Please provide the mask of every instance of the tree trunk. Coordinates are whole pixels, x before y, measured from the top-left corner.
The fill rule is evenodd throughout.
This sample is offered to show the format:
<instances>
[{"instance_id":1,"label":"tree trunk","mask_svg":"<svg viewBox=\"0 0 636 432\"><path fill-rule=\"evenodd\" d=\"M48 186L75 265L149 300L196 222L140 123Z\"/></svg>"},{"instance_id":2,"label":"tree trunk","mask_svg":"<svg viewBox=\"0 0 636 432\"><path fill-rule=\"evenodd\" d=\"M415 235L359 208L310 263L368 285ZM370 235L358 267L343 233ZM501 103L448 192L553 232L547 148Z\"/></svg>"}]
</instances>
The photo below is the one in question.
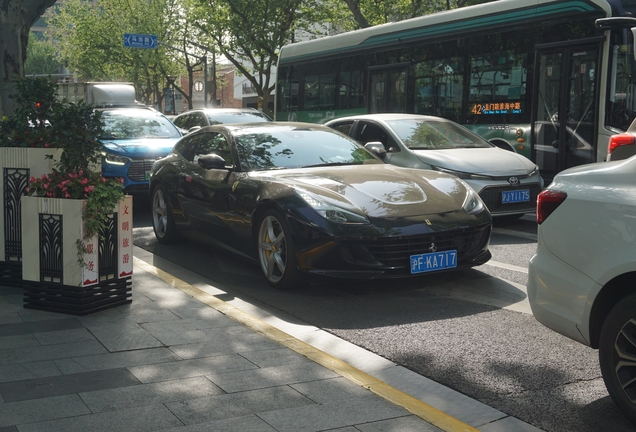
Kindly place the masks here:
<instances>
[{"instance_id":1,"label":"tree trunk","mask_svg":"<svg viewBox=\"0 0 636 432\"><path fill-rule=\"evenodd\" d=\"M56 0L0 0L0 118L13 112L13 100L9 97L13 80L24 76L24 63L26 59L26 53L29 31L32 25L36 22L46 9L54 4Z\"/></svg>"}]
</instances>

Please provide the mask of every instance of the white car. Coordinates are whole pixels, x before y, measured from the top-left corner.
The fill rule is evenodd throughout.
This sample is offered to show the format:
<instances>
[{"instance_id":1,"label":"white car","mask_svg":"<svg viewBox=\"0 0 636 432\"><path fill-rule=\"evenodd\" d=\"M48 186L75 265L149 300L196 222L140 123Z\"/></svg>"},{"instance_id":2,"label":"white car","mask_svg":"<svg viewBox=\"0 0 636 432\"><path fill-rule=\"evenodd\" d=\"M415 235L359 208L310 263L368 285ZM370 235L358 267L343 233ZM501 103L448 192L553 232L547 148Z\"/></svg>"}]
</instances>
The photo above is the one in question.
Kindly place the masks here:
<instances>
[{"instance_id":1,"label":"white car","mask_svg":"<svg viewBox=\"0 0 636 432\"><path fill-rule=\"evenodd\" d=\"M622 161L595 163L569 169L558 174L548 188L539 195L537 209L538 235L537 251L529 263L528 296L533 313L537 320L547 327L572 339L599 350L600 367L609 394L626 416L636 423L636 156Z\"/></svg>"},{"instance_id":2,"label":"white car","mask_svg":"<svg viewBox=\"0 0 636 432\"><path fill-rule=\"evenodd\" d=\"M325 124L353 138L365 146L375 145L385 162L404 167L435 170L451 174L465 181L477 192L487 206L493 216L512 216L516 217L535 210L537 196L543 188L543 182L537 166L527 158L517 153L499 148L459 124L439 117L408 114L369 114L340 118L330 121Z\"/></svg>"}]
</instances>

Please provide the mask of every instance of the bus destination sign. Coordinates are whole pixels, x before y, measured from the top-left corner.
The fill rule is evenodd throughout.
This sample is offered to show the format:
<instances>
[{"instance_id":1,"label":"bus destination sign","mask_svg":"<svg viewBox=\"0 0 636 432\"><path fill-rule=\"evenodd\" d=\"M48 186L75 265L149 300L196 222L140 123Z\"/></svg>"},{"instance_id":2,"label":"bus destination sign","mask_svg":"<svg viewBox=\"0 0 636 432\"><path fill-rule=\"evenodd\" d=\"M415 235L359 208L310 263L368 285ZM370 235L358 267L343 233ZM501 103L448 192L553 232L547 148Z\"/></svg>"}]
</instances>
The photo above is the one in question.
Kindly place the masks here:
<instances>
[{"instance_id":1,"label":"bus destination sign","mask_svg":"<svg viewBox=\"0 0 636 432\"><path fill-rule=\"evenodd\" d=\"M507 114L521 114L522 112L521 102L517 101L518 102L508 102L486 103L474 103L471 110L472 114L479 115Z\"/></svg>"}]
</instances>

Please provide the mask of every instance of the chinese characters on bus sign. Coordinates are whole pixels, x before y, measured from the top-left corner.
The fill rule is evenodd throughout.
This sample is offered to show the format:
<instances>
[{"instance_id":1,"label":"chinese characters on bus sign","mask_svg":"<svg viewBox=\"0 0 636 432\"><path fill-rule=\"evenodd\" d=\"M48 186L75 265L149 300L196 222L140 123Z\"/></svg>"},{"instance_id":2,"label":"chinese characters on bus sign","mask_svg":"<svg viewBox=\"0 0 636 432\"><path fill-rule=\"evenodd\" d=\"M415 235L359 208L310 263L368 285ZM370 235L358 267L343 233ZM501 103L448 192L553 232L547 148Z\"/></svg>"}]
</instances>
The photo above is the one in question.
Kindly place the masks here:
<instances>
[{"instance_id":1,"label":"chinese characters on bus sign","mask_svg":"<svg viewBox=\"0 0 636 432\"><path fill-rule=\"evenodd\" d=\"M522 114L522 109L521 102L499 102L495 103L477 103L473 105L471 110L472 114L478 115L501 114Z\"/></svg>"}]
</instances>

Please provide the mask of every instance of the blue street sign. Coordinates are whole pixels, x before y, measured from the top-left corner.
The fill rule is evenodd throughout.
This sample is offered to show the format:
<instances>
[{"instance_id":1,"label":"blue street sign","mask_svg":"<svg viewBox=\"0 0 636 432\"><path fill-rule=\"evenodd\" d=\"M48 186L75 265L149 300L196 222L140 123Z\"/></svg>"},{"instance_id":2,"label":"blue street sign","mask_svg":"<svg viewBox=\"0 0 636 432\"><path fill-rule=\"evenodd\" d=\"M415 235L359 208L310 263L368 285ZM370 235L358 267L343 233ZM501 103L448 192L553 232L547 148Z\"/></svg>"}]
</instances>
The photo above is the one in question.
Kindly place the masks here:
<instances>
[{"instance_id":1,"label":"blue street sign","mask_svg":"<svg viewBox=\"0 0 636 432\"><path fill-rule=\"evenodd\" d=\"M142 48L151 49L156 49L158 45L158 38L156 35L140 34L130 34L126 33L124 36L124 47Z\"/></svg>"}]
</instances>

